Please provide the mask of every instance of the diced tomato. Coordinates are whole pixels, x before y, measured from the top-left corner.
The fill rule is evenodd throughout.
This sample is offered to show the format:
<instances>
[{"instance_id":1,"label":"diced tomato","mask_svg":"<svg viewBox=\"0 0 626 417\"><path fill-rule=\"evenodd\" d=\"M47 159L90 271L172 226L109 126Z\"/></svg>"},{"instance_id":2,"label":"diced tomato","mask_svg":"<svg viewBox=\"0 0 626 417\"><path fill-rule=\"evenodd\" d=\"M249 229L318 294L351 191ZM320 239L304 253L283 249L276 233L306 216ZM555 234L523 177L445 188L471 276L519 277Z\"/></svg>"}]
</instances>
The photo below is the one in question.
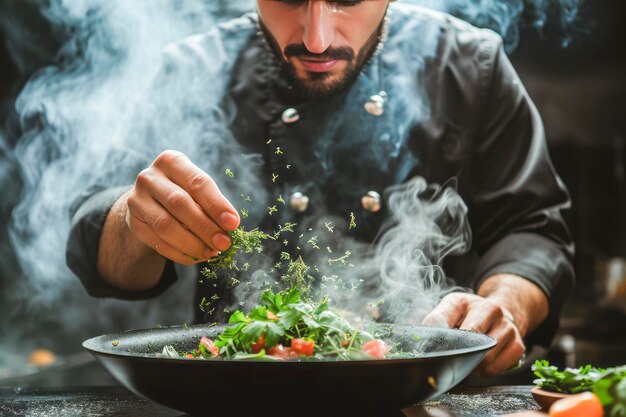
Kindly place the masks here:
<instances>
[{"instance_id":1,"label":"diced tomato","mask_svg":"<svg viewBox=\"0 0 626 417\"><path fill-rule=\"evenodd\" d=\"M251 350L253 353L257 353L261 351L265 346L264 341L264 336L260 336L257 342L252 344L251 346Z\"/></svg>"},{"instance_id":2,"label":"diced tomato","mask_svg":"<svg viewBox=\"0 0 626 417\"><path fill-rule=\"evenodd\" d=\"M219 350L215 345L212 340L207 337L202 337L200 340L199 349L200 347L200 352L204 354L209 354L214 357L218 356L219 354Z\"/></svg>"},{"instance_id":3,"label":"diced tomato","mask_svg":"<svg viewBox=\"0 0 626 417\"><path fill-rule=\"evenodd\" d=\"M374 339L363 344L362 351L367 354L373 358L378 359L384 359L387 353L390 351L391 347L386 344L380 339Z\"/></svg>"},{"instance_id":4,"label":"diced tomato","mask_svg":"<svg viewBox=\"0 0 626 417\"><path fill-rule=\"evenodd\" d=\"M295 352L289 347L285 347L281 344L271 347L267 350L267 354L273 356L283 359L296 358L300 356L299 354Z\"/></svg>"},{"instance_id":5,"label":"diced tomato","mask_svg":"<svg viewBox=\"0 0 626 417\"><path fill-rule=\"evenodd\" d=\"M187 358L193 359L195 357L190 353L188 354L187 355L186 353L185 358Z\"/></svg>"},{"instance_id":6,"label":"diced tomato","mask_svg":"<svg viewBox=\"0 0 626 417\"><path fill-rule=\"evenodd\" d=\"M347 340L343 340L341 343L342 347L347 348L349 345L349 341Z\"/></svg>"},{"instance_id":7,"label":"diced tomato","mask_svg":"<svg viewBox=\"0 0 626 417\"><path fill-rule=\"evenodd\" d=\"M278 317L272 312L268 310L266 314L268 319L271 320L278 320Z\"/></svg>"},{"instance_id":8,"label":"diced tomato","mask_svg":"<svg viewBox=\"0 0 626 417\"><path fill-rule=\"evenodd\" d=\"M296 353L300 355L309 356L313 355L315 343L313 341L309 341L304 339L295 338L291 340L291 349Z\"/></svg>"}]
</instances>

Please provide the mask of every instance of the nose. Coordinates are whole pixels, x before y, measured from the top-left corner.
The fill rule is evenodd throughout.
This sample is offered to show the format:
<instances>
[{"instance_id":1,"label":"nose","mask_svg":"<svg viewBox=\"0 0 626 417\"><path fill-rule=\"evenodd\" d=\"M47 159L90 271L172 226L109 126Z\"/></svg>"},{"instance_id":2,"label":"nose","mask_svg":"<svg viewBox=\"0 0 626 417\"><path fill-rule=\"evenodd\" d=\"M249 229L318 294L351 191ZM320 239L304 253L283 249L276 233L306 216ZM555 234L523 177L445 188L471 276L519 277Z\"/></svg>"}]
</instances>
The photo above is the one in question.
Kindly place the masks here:
<instances>
[{"instance_id":1,"label":"nose","mask_svg":"<svg viewBox=\"0 0 626 417\"><path fill-rule=\"evenodd\" d=\"M334 41L335 33L333 13L327 1L311 0L308 3L304 17L303 27L304 25L303 42L310 53L320 54L326 51Z\"/></svg>"}]
</instances>

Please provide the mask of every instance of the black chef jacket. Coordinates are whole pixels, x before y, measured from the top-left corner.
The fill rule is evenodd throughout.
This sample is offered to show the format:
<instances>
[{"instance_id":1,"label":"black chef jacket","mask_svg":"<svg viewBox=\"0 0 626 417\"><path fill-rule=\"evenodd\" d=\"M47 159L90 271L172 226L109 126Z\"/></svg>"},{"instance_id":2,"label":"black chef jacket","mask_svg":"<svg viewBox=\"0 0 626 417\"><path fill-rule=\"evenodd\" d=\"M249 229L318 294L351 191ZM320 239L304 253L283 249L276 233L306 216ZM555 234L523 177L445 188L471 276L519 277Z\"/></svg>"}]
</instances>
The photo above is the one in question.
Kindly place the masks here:
<instances>
[{"instance_id":1,"label":"black chef jacket","mask_svg":"<svg viewBox=\"0 0 626 417\"><path fill-rule=\"evenodd\" d=\"M104 172L102 181L77 198L67 250L67 263L92 296L137 299L155 297L169 287L185 267L168 263L160 283L151 291L125 292L107 285L97 273L97 253L103 222L113 202L162 149L178 149L188 154L194 162L213 175L236 207L243 202L236 198L253 193L258 206L243 223L247 226L274 231L280 222L291 221L305 225L321 213L346 218L352 212L359 227L345 233L358 241L371 242L379 235L386 219L385 196L390 187L420 175L433 185L454 182L467 207L473 242L468 253L448 258L444 271L460 285L476 289L485 278L497 273L516 274L536 283L550 300L549 318L525 342L548 346L558 324L558 316L565 296L573 281L573 244L560 212L569 206L569 195L549 160L541 118L502 49L501 38L490 30L478 29L447 15L408 5L391 4L379 47L353 84L337 96L314 100L300 97L282 75L276 59L260 33L256 14L251 14L167 47L163 67L145 98L137 103L137 116L131 120L123 152L111 152L111 172ZM287 198L297 191L309 196L309 208L302 214L283 209L278 215L270 216L267 211L276 195ZM371 190L383 195L383 209L374 213L363 208L360 198ZM227 167L253 183L246 189L239 189L223 176ZM365 109L375 95L385 100L382 115ZM222 289L216 310L233 303L233 295ZM212 287L199 285L197 300L211 297ZM198 309L197 321L206 320Z\"/></svg>"}]
</instances>

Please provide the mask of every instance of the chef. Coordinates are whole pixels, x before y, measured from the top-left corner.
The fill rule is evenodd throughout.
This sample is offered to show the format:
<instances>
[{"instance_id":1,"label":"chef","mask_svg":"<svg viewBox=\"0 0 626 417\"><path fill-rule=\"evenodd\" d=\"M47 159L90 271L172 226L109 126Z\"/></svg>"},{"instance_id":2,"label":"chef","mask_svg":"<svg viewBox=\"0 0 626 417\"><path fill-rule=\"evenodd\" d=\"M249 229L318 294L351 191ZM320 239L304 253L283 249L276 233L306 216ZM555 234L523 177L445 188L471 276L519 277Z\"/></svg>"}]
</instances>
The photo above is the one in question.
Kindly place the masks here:
<instances>
[{"instance_id":1,"label":"chef","mask_svg":"<svg viewBox=\"0 0 626 417\"><path fill-rule=\"evenodd\" d=\"M373 242L385 223L387 190L419 176L431 184L454 183L467 208L472 237L471 251L450 261L445 273L473 291L450 292L423 322L487 333L499 342L476 370L481 375L496 375L516 365L531 345L549 346L565 295L573 282L573 244L560 212L569 206L569 195L550 162L540 116L503 51L502 39L492 31L476 28L445 14L388 0L370 1L295 1L257 0L258 11L168 47L147 99L138 101L138 114L130 125L143 125L125 132L127 153L110 164L118 180L99 183L85 192L73 207L73 224L67 248L67 263L92 296L137 299L156 297L190 268L198 278L200 268L231 245L229 233L242 224L270 231L288 220L304 226L321 213L344 217L350 213L358 226L346 233L359 242ZM268 211L277 195L282 203L280 213ZM223 288L217 310L232 298ZM143 152L142 139L159 152ZM203 147L186 147L189 136ZM240 208L253 200L258 204L248 211ZM205 287L196 299L212 297ZM246 191L233 184L252 184ZM182 104L172 97L187 97Z\"/></svg>"}]
</instances>

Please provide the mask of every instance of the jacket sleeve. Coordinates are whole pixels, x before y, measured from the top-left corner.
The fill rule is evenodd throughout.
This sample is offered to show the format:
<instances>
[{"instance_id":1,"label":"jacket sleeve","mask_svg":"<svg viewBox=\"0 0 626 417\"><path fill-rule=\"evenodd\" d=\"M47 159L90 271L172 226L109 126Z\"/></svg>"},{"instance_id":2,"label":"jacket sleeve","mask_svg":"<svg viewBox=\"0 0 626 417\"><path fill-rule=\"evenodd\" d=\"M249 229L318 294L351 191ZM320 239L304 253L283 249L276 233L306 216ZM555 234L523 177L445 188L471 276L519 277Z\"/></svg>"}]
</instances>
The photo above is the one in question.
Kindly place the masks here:
<instances>
[{"instance_id":1,"label":"jacket sleeve","mask_svg":"<svg viewBox=\"0 0 626 417\"><path fill-rule=\"evenodd\" d=\"M469 216L479 257L475 278L476 289L487 277L500 273L509 273L521 276L535 283L548 297L550 310L548 319L528 337L527 343L548 346L558 326L558 320L565 296L575 280L572 264L574 250L572 239L561 214L571 204L568 192L555 171L549 157L542 121L535 107L502 49L501 42L492 43L490 66L483 79L485 91L478 133L475 139L472 173L472 190L469 201Z\"/></svg>"},{"instance_id":2,"label":"jacket sleeve","mask_svg":"<svg viewBox=\"0 0 626 417\"><path fill-rule=\"evenodd\" d=\"M100 238L106 217L113 203L127 190L128 186L105 188L94 186L82 194L75 202L72 208L72 222L66 249L66 261L69 268L80 280L89 295L101 298L114 298L130 300L138 300L156 297L172 285L176 280L176 274L172 262L168 261L160 282L153 288L146 291L125 291L112 286L105 282L99 273L97 267L97 263Z\"/></svg>"}]
</instances>

